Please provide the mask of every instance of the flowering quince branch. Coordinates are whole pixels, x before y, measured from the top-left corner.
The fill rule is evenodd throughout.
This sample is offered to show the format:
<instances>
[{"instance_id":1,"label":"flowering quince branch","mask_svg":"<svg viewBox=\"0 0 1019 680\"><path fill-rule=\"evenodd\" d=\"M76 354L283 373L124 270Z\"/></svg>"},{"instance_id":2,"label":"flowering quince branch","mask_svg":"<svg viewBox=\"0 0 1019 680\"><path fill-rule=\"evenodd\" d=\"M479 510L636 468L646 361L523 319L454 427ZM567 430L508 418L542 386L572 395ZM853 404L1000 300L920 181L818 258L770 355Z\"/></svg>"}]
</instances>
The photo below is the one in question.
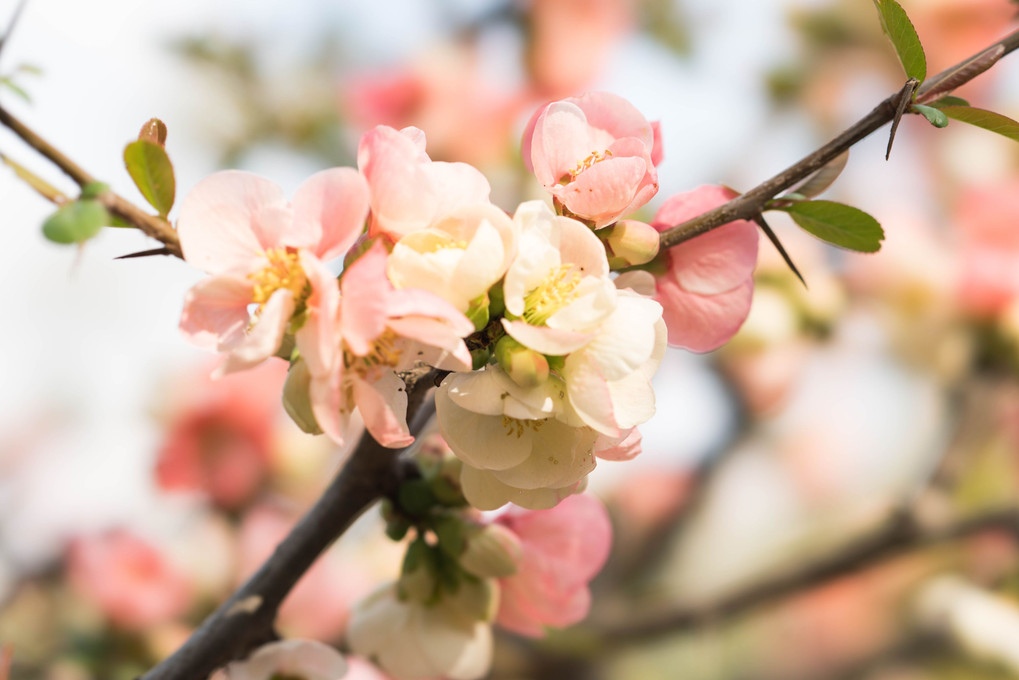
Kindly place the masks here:
<instances>
[{"instance_id":1,"label":"flowering quince branch","mask_svg":"<svg viewBox=\"0 0 1019 680\"><path fill-rule=\"evenodd\" d=\"M897 92L883 101L864 117L825 145L751 190L706 213L670 227L661 234L661 247L669 248L706 233L732 221L751 219L765 210L769 201L821 169L855 144L893 120L902 94ZM1019 31L1014 31L998 42L977 54L925 81L916 91L916 102L929 101L928 97L941 95L964 84L984 71L1003 56L1019 48Z\"/></svg>"},{"instance_id":2,"label":"flowering quince branch","mask_svg":"<svg viewBox=\"0 0 1019 680\"><path fill-rule=\"evenodd\" d=\"M272 627L278 605L322 550L376 499L386 498L387 534L395 540L410 538L400 578L379 588L353 612L349 640L354 651L373 658L396 678L443 677L472 680L485 674L491 661L492 623L531 637L584 618L591 600L587 584L607 558L612 532L603 507L582 492L597 458L626 461L641 452L638 427L654 414L653 376L669 344L701 352L721 347L736 332L750 311L758 244L756 221L764 209L796 209L799 198L775 195L818 171L883 124L982 71L1019 44L1019 33L918 88L922 76L819 151L741 197L725 187L704 187L666 199L650 225L625 217L656 195L661 132L626 100L608 93L591 93L551 103L535 113L524 136L523 161L551 195L554 211L543 201L524 202L510 215L489 202L489 181L469 164L432 162L421 129L379 126L361 138L356 168L329 168L310 177L289 200L273 182L244 171L219 172L200 182L180 204L176 232L166 219L175 199L172 168L164 150L165 126L153 119L124 151L128 171L159 217L148 214L114 194L1 108L0 120L83 188L76 220L91 228L103 206L165 244L156 252L178 255L208 273L186 296L179 328L192 342L225 355L217 374L245 370L278 355L291 363L283 401L298 426L343 444L355 409L368 431L339 475L259 571L210 617L181 648L145 678L201 677L276 637ZM432 413L426 392L437 384L434 409L441 438L403 456ZM863 546L868 557L921 530L908 520ZM342 256L345 264L339 281L324 264ZM477 512L518 505L494 521ZM722 611L754 604L762 596L751 593ZM649 635L664 623L635 626ZM877 250L879 237L856 249ZM800 217L820 221L806 207Z\"/></svg>"},{"instance_id":3,"label":"flowering quince branch","mask_svg":"<svg viewBox=\"0 0 1019 680\"><path fill-rule=\"evenodd\" d=\"M180 649L143 676L144 680L188 678L204 678L229 661L243 657L259 646L276 638L273 623L280 603L323 550L377 500L394 493L400 478L397 460L402 451L383 447L365 435L338 475L258 571L212 614L203 623ZM425 394L435 381L431 372L420 372L408 378L411 414L418 414L415 430L424 426L430 415L422 406Z\"/></svg>"}]
</instances>

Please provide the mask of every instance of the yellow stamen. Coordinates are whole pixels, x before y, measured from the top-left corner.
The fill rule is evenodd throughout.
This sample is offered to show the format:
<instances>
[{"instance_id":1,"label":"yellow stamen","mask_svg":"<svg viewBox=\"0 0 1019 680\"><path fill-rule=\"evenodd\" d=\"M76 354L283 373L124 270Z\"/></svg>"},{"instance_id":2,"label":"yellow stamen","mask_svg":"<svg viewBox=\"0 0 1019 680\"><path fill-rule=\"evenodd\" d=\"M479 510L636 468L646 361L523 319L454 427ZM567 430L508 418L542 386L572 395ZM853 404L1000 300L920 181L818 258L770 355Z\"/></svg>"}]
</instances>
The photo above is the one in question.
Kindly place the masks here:
<instances>
[{"instance_id":1,"label":"yellow stamen","mask_svg":"<svg viewBox=\"0 0 1019 680\"><path fill-rule=\"evenodd\" d=\"M560 179L560 184L567 184L573 180L584 171L591 168L597 163L606 160L613 155L611 151L606 150L604 151L592 151L590 155L581 161L572 169Z\"/></svg>"},{"instance_id":2,"label":"yellow stamen","mask_svg":"<svg viewBox=\"0 0 1019 680\"><path fill-rule=\"evenodd\" d=\"M582 280L581 272L574 265L561 265L552 269L542 283L527 293L524 299L525 307L523 317L526 322L532 325L542 325L556 312L575 298L575 290Z\"/></svg>"},{"instance_id":3,"label":"yellow stamen","mask_svg":"<svg viewBox=\"0 0 1019 680\"><path fill-rule=\"evenodd\" d=\"M519 440L527 428L534 432L538 432L545 423L545 419L537 420L522 420L503 415L502 418L502 424L506 430L506 436L515 436Z\"/></svg>"},{"instance_id":4,"label":"yellow stamen","mask_svg":"<svg viewBox=\"0 0 1019 680\"><path fill-rule=\"evenodd\" d=\"M259 271L249 274L248 278L254 283L253 296L253 302L261 306L265 304L274 292L281 289L286 289L292 292L298 307L305 301L310 292L310 287L307 277L302 268L297 250L289 247L270 248L264 253L269 264Z\"/></svg>"},{"instance_id":5,"label":"yellow stamen","mask_svg":"<svg viewBox=\"0 0 1019 680\"><path fill-rule=\"evenodd\" d=\"M356 355L346 348L344 352L344 358L346 366L363 376L376 367L394 367L398 364L403 350L397 346L398 337L393 331L386 329L374 342L368 353L363 356Z\"/></svg>"}]
</instances>

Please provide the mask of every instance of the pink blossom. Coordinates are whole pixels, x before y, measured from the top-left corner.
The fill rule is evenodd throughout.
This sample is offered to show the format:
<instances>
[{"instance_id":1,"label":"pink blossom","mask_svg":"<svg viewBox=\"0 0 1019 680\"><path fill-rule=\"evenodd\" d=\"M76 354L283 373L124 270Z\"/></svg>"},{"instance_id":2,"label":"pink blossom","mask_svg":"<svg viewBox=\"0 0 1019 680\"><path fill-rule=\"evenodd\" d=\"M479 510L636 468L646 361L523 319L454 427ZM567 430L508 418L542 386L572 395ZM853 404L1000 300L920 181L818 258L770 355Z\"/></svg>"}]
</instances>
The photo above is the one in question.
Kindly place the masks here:
<instances>
[{"instance_id":1,"label":"pink blossom","mask_svg":"<svg viewBox=\"0 0 1019 680\"><path fill-rule=\"evenodd\" d=\"M183 614L191 604L192 586L180 570L173 566L165 555L152 545L126 530L118 529L100 535L77 538L70 545L67 563L69 580L75 589L98 607L114 625L127 630L142 630L171 620Z\"/></svg>"},{"instance_id":2,"label":"pink blossom","mask_svg":"<svg viewBox=\"0 0 1019 680\"><path fill-rule=\"evenodd\" d=\"M204 492L219 507L233 509L249 501L265 481L269 472L272 437L279 412L279 396L287 370L282 361L262 365L251 371L230 375L220 380L210 380L206 370L174 387L180 394L168 418L166 438L158 454L155 472L158 484L165 490Z\"/></svg>"},{"instance_id":3,"label":"pink blossom","mask_svg":"<svg viewBox=\"0 0 1019 680\"><path fill-rule=\"evenodd\" d=\"M305 680L338 680L342 677L347 678L347 664L338 650L313 640L289 639L275 641L264 645L255 650L247 659L231 663L225 670L224 675L230 680L273 680L277 678L289 678Z\"/></svg>"},{"instance_id":4,"label":"pink blossom","mask_svg":"<svg viewBox=\"0 0 1019 680\"><path fill-rule=\"evenodd\" d=\"M595 92L549 104L535 115L525 134L522 151L525 163L538 180L571 215L591 222L596 229L605 226L646 204L658 192L658 180L653 158L657 130L632 104L614 94Z\"/></svg>"},{"instance_id":5,"label":"pink blossom","mask_svg":"<svg viewBox=\"0 0 1019 680\"><path fill-rule=\"evenodd\" d=\"M531 3L528 64L533 81L541 94L549 98L559 98L584 90L599 77L613 48L632 26L634 9L632 0L537 0Z\"/></svg>"},{"instance_id":6,"label":"pink blossom","mask_svg":"<svg viewBox=\"0 0 1019 680\"><path fill-rule=\"evenodd\" d=\"M966 309L977 316L987 317L998 314L1019 296L1019 230L1015 229L1019 217L1019 181L1014 180L970 189L962 195L956 211L959 234L960 281L959 295Z\"/></svg>"},{"instance_id":7,"label":"pink blossom","mask_svg":"<svg viewBox=\"0 0 1019 680\"><path fill-rule=\"evenodd\" d=\"M500 580L501 592L500 607L496 621L501 626L519 634L535 637L544 636L544 626L564 627L582 620L588 612L591 599L588 584L601 569L608 557L612 538L611 524L604 506L591 495L575 495L564 499L553 509L532 511L511 510L496 520L519 536L523 553L517 574Z\"/></svg>"},{"instance_id":8,"label":"pink blossom","mask_svg":"<svg viewBox=\"0 0 1019 680\"><path fill-rule=\"evenodd\" d=\"M464 163L432 162L425 151L425 134L419 129L411 127L398 130L385 126L379 126L362 136L358 151L358 166L371 189L371 215L370 232L371 236L384 235L394 242L408 234L428 227L456 207L461 205L488 202L490 187L486 178L476 169Z\"/></svg>"},{"instance_id":9,"label":"pink blossom","mask_svg":"<svg viewBox=\"0 0 1019 680\"><path fill-rule=\"evenodd\" d=\"M740 220L727 224L672 248L664 256L668 269L664 275L656 277L656 299L663 305L669 344L698 352L710 351L729 341L749 314L753 293L753 273L757 258L758 236L754 223ZM652 225L661 232L723 204L738 194L729 189L715 186L703 186L691 191L670 197L658 211Z\"/></svg>"},{"instance_id":10,"label":"pink blossom","mask_svg":"<svg viewBox=\"0 0 1019 680\"><path fill-rule=\"evenodd\" d=\"M335 441L342 442L348 419L354 408L358 409L370 434L383 446L404 447L413 441L406 422L407 397L404 384L396 372L409 369L419 362L451 370L468 370L471 365L470 354L462 339L474 331L474 325L452 305L434 294L418 289L395 289L387 277L387 255L384 247L378 242L345 271L341 284L341 296L331 331L323 331L318 337L333 338L333 346L322 349L319 362L309 365L312 377L310 391L314 415L321 429Z\"/></svg>"},{"instance_id":11,"label":"pink blossom","mask_svg":"<svg viewBox=\"0 0 1019 680\"><path fill-rule=\"evenodd\" d=\"M368 192L364 179L351 168L335 168L316 173L299 188L290 204L278 186L268 180L243 171L218 172L199 183L182 202L178 230L185 259L213 275L195 285L186 296L180 327L193 343L229 354L221 374L252 367L277 351L291 319L307 310L312 316L335 298L320 288L336 286L321 262L342 256L360 235L368 209ZM298 345L315 344L317 325L311 322L296 333ZM253 316L248 310L252 304L259 306Z\"/></svg>"}]
</instances>

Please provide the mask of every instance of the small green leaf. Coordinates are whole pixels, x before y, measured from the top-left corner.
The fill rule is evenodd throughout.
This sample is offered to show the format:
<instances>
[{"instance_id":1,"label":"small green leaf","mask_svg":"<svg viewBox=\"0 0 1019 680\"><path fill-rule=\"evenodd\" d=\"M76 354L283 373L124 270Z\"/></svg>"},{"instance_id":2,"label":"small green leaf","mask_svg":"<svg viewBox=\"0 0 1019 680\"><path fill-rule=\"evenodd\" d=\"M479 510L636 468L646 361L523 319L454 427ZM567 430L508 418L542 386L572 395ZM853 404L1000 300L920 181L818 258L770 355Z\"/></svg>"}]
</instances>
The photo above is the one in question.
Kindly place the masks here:
<instances>
[{"instance_id":1,"label":"small green leaf","mask_svg":"<svg viewBox=\"0 0 1019 680\"><path fill-rule=\"evenodd\" d=\"M1019 142L1019 122L1001 114L982 109L964 106L946 106L941 109L949 118L973 125L1004 136Z\"/></svg>"},{"instance_id":2,"label":"small green leaf","mask_svg":"<svg viewBox=\"0 0 1019 680\"><path fill-rule=\"evenodd\" d=\"M934 126L938 128L943 128L947 126L949 122L948 116L942 111L934 107L918 104L913 104L913 110L921 115L929 121Z\"/></svg>"},{"instance_id":3,"label":"small green leaf","mask_svg":"<svg viewBox=\"0 0 1019 680\"><path fill-rule=\"evenodd\" d=\"M27 102L31 102L31 98L27 91L17 84L9 77L0 77L0 86L4 86L16 94Z\"/></svg>"},{"instance_id":4,"label":"small green leaf","mask_svg":"<svg viewBox=\"0 0 1019 680\"><path fill-rule=\"evenodd\" d=\"M94 199L99 197L99 196L110 189L109 185L105 183L96 181L87 184L81 187L80 194L80 199Z\"/></svg>"},{"instance_id":5,"label":"small green leaf","mask_svg":"<svg viewBox=\"0 0 1019 680\"><path fill-rule=\"evenodd\" d=\"M44 236L49 240L57 243L66 244L81 243L95 236L102 227L110 222L110 217L105 207L99 201L92 199L73 201L61 207L44 222L42 229Z\"/></svg>"},{"instance_id":6,"label":"small green leaf","mask_svg":"<svg viewBox=\"0 0 1019 680\"><path fill-rule=\"evenodd\" d=\"M436 519L432 524L441 549L453 558L458 558L463 552L465 547L464 524L459 518L451 515L445 515Z\"/></svg>"},{"instance_id":7,"label":"small green leaf","mask_svg":"<svg viewBox=\"0 0 1019 680\"><path fill-rule=\"evenodd\" d=\"M126 146L124 152L125 166L136 185L149 204L156 209L160 216L166 217L173 205L175 194L175 183L173 167L163 147L156 143L146 140L138 140Z\"/></svg>"},{"instance_id":8,"label":"small green leaf","mask_svg":"<svg viewBox=\"0 0 1019 680\"><path fill-rule=\"evenodd\" d=\"M435 505L436 500L427 482L421 478L402 483L397 492L397 499L400 506L405 512L412 516L424 515Z\"/></svg>"},{"instance_id":9,"label":"small green leaf","mask_svg":"<svg viewBox=\"0 0 1019 680\"><path fill-rule=\"evenodd\" d=\"M892 43L908 77L916 79L921 82L926 78L927 70L926 57L921 43L914 27L905 11L895 0L873 0L879 12L883 30L888 36Z\"/></svg>"},{"instance_id":10,"label":"small green leaf","mask_svg":"<svg viewBox=\"0 0 1019 680\"><path fill-rule=\"evenodd\" d=\"M936 108L941 108L949 106L961 106L968 107L970 103L966 100L955 96L944 96L930 103L929 106Z\"/></svg>"},{"instance_id":11,"label":"small green leaf","mask_svg":"<svg viewBox=\"0 0 1019 680\"><path fill-rule=\"evenodd\" d=\"M822 240L838 247L861 252L875 252L879 250L884 233L879 223L870 215L854 207L830 201L809 201L794 204L783 208L801 228Z\"/></svg>"}]
</instances>

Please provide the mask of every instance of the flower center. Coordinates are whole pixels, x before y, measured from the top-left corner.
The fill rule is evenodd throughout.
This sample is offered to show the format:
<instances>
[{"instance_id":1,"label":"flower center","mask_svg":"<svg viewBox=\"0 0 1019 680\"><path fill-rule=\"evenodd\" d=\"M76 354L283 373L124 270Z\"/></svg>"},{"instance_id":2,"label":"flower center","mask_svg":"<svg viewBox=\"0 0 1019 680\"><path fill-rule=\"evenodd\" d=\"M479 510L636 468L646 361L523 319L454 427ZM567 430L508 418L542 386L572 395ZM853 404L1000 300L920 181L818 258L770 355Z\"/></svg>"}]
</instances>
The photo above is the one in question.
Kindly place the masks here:
<instances>
[{"instance_id":1,"label":"flower center","mask_svg":"<svg viewBox=\"0 0 1019 680\"><path fill-rule=\"evenodd\" d=\"M569 303L576 297L575 291L582 279L581 272L573 265L567 264L552 268L543 282L526 294L524 298L525 308L523 319L531 325L544 325L550 316Z\"/></svg>"},{"instance_id":2,"label":"flower center","mask_svg":"<svg viewBox=\"0 0 1019 680\"><path fill-rule=\"evenodd\" d=\"M393 331L386 329L373 343L368 353L364 356L356 355L348 349L344 349L344 359L347 366L363 377L375 367L395 367L398 363L403 350L397 346L398 337Z\"/></svg>"},{"instance_id":3,"label":"flower center","mask_svg":"<svg viewBox=\"0 0 1019 680\"><path fill-rule=\"evenodd\" d=\"M254 283L253 302L261 307L267 302L274 292L281 289L287 289L293 293L295 300L295 306L299 308L306 299L310 293L310 286L306 275L301 267L298 251L290 247L269 248L264 254L269 264L259 271L249 274L248 278Z\"/></svg>"},{"instance_id":4,"label":"flower center","mask_svg":"<svg viewBox=\"0 0 1019 680\"><path fill-rule=\"evenodd\" d=\"M606 150L604 151L592 151L591 154L577 164L574 168L570 170L560 178L559 183L563 185L568 184L583 172L599 162L606 160L613 155L611 151Z\"/></svg>"},{"instance_id":5,"label":"flower center","mask_svg":"<svg viewBox=\"0 0 1019 680\"><path fill-rule=\"evenodd\" d=\"M506 431L506 437L514 436L518 439L521 438L525 430L530 430L537 433L545 423L545 419L537 420L522 420L503 415L502 418L502 424Z\"/></svg>"}]
</instances>

